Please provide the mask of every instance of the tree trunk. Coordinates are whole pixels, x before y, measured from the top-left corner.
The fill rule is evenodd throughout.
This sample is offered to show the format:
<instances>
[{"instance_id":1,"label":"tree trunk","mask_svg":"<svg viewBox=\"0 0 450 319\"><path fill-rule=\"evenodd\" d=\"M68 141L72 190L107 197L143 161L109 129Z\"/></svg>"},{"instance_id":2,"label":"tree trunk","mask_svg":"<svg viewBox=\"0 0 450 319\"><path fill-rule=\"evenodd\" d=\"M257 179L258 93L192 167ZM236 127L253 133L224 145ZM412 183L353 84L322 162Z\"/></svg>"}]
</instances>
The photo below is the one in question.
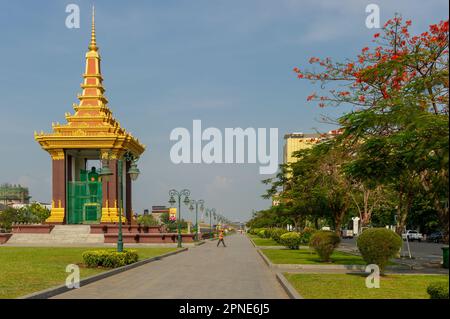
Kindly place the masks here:
<instances>
[{"instance_id":1,"label":"tree trunk","mask_svg":"<svg viewBox=\"0 0 450 319\"><path fill-rule=\"evenodd\" d=\"M449 208L447 203L443 208L439 199L435 199L434 204L435 208L438 212L439 217L441 224L443 236L443 242L446 244L450 243L449 242Z\"/></svg>"}]
</instances>

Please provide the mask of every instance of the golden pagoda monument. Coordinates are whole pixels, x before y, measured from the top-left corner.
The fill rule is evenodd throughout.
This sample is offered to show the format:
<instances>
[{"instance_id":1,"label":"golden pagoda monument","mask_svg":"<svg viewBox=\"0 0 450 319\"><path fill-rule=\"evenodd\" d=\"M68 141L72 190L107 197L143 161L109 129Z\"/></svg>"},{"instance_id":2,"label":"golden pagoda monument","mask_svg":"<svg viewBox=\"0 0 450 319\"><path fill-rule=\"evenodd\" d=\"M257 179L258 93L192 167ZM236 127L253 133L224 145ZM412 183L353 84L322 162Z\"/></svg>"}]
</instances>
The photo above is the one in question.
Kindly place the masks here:
<instances>
[{"instance_id":1,"label":"golden pagoda monument","mask_svg":"<svg viewBox=\"0 0 450 319\"><path fill-rule=\"evenodd\" d=\"M82 93L78 95L79 104L73 104L74 114L65 113L67 124L52 123L52 133L35 133L35 139L52 157L52 208L47 223L66 224L95 223L114 223L119 221L119 212L125 211L125 217L121 220L132 221L131 193L131 181L133 177L130 168L136 172L136 161L145 150L145 146L136 138L120 126L119 122L115 120L107 104L108 100L104 95L103 79L100 66L101 60L96 42L95 23L95 11L93 7L92 16L92 27L90 43L85 57L86 61L84 79L81 85ZM99 160L103 163L100 172L87 167L87 160Z\"/></svg>"}]
</instances>

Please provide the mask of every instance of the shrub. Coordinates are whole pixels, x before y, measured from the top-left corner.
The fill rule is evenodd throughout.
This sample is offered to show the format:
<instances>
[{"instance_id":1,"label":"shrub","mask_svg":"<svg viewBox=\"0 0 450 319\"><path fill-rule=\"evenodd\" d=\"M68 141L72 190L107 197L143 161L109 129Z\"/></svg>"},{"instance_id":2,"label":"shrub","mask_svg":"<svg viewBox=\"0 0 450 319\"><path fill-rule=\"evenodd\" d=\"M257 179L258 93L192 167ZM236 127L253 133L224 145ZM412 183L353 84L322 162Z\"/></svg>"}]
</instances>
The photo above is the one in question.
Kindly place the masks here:
<instances>
[{"instance_id":1,"label":"shrub","mask_svg":"<svg viewBox=\"0 0 450 319\"><path fill-rule=\"evenodd\" d=\"M279 243L280 241L280 237L284 234L289 232L285 229L281 228L275 228L271 230L271 238L275 241Z\"/></svg>"},{"instance_id":2,"label":"shrub","mask_svg":"<svg viewBox=\"0 0 450 319\"><path fill-rule=\"evenodd\" d=\"M254 235L258 235L258 233L263 229L261 228L255 228L252 230L252 234Z\"/></svg>"},{"instance_id":3,"label":"shrub","mask_svg":"<svg viewBox=\"0 0 450 319\"><path fill-rule=\"evenodd\" d=\"M111 250L92 250L83 252L82 256L84 263L87 267L98 267L115 268L134 263L138 261L138 254L136 250L124 250L123 252L119 252Z\"/></svg>"},{"instance_id":4,"label":"shrub","mask_svg":"<svg viewBox=\"0 0 450 319\"><path fill-rule=\"evenodd\" d=\"M364 231L357 239L357 246L363 258L367 264L375 264L379 266L381 273L389 261L389 259L394 257L399 251L402 245L402 240L400 236L391 230L384 228L371 228Z\"/></svg>"},{"instance_id":5,"label":"shrub","mask_svg":"<svg viewBox=\"0 0 450 319\"><path fill-rule=\"evenodd\" d=\"M430 297L430 299L449 299L449 282L433 282L428 286L427 291Z\"/></svg>"},{"instance_id":6,"label":"shrub","mask_svg":"<svg viewBox=\"0 0 450 319\"><path fill-rule=\"evenodd\" d=\"M270 238L270 233L269 229L263 228L261 228L257 234L259 237L264 238Z\"/></svg>"},{"instance_id":7,"label":"shrub","mask_svg":"<svg viewBox=\"0 0 450 319\"><path fill-rule=\"evenodd\" d=\"M319 256L322 261L326 262L330 262L330 257L334 250L340 243L340 239L338 235L334 232L330 231L321 230L314 233L311 237L310 241L310 245L316 252Z\"/></svg>"},{"instance_id":8,"label":"shrub","mask_svg":"<svg viewBox=\"0 0 450 319\"><path fill-rule=\"evenodd\" d=\"M151 215L139 215L137 219L138 224L145 226L158 226L159 224L158 220L157 220Z\"/></svg>"},{"instance_id":9,"label":"shrub","mask_svg":"<svg viewBox=\"0 0 450 319\"><path fill-rule=\"evenodd\" d=\"M270 229L264 229L263 238L271 238L271 233L272 229L268 228Z\"/></svg>"},{"instance_id":10,"label":"shrub","mask_svg":"<svg viewBox=\"0 0 450 319\"><path fill-rule=\"evenodd\" d=\"M300 233L301 239L301 244L305 245L309 245L310 241L310 240L312 236L315 232L315 230L310 228L306 228Z\"/></svg>"},{"instance_id":11,"label":"shrub","mask_svg":"<svg viewBox=\"0 0 450 319\"><path fill-rule=\"evenodd\" d=\"M280 244L290 249L299 249L299 248L301 241L301 237L299 233L295 232L288 232L282 235L281 235L279 240Z\"/></svg>"}]
</instances>

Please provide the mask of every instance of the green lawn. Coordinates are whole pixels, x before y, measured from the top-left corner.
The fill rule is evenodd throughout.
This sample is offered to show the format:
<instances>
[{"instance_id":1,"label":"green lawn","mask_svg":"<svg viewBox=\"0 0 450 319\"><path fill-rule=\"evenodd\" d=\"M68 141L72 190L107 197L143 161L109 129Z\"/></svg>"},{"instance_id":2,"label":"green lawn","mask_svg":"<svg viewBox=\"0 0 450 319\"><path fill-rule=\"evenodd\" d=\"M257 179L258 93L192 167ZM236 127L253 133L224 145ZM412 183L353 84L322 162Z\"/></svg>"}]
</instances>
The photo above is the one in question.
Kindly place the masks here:
<instances>
[{"instance_id":1,"label":"green lawn","mask_svg":"<svg viewBox=\"0 0 450 319\"><path fill-rule=\"evenodd\" d=\"M68 264L81 264L82 260L81 253L87 250L104 248L82 247L84 248L60 247L45 248L37 247L0 247L0 298L14 298L45 289L65 283L65 278L69 274L64 271ZM161 248L132 248L138 251L140 260L159 255L176 250L176 248ZM80 271L81 279L104 271L108 269L92 269L80 267Z\"/></svg>"},{"instance_id":2,"label":"green lawn","mask_svg":"<svg viewBox=\"0 0 450 319\"><path fill-rule=\"evenodd\" d=\"M427 287L431 282L440 281L448 282L449 278L448 275L390 275L381 277L380 282L380 288L367 288L365 284L365 279L367 275L355 274L301 274L285 273L284 275L303 298L312 299L428 299L429 297L426 291Z\"/></svg>"},{"instance_id":3,"label":"green lawn","mask_svg":"<svg viewBox=\"0 0 450 319\"><path fill-rule=\"evenodd\" d=\"M318 256L314 251L305 249L295 250L288 250L262 249L261 251L267 256L272 263L277 264L322 264L326 265L330 263L321 262ZM331 255L332 264L345 265L364 265L366 264L363 259L359 256L349 254L337 251L336 251Z\"/></svg>"},{"instance_id":4,"label":"green lawn","mask_svg":"<svg viewBox=\"0 0 450 319\"><path fill-rule=\"evenodd\" d=\"M282 246L271 238L261 238L255 235L248 234L248 236L252 239L256 246Z\"/></svg>"}]
</instances>

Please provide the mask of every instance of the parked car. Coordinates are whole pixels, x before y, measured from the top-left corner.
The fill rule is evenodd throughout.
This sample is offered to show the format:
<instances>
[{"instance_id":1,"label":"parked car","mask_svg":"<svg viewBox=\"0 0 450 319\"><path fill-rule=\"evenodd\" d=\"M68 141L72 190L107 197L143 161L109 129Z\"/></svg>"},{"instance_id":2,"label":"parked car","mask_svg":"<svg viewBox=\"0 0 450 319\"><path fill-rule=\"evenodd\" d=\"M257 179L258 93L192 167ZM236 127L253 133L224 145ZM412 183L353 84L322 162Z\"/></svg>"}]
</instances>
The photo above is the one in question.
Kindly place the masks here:
<instances>
[{"instance_id":1,"label":"parked car","mask_svg":"<svg viewBox=\"0 0 450 319\"><path fill-rule=\"evenodd\" d=\"M420 242L423 238L423 235L420 233L414 230L407 230L405 234L404 232L402 235L403 240L409 239L408 240L408 241L412 241L416 240Z\"/></svg>"},{"instance_id":2,"label":"parked car","mask_svg":"<svg viewBox=\"0 0 450 319\"><path fill-rule=\"evenodd\" d=\"M443 233L439 231L437 232L432 233L428 236L427 237L427 241L433 242L435 243L439 243L443 241Z\"/></svg>"}]
</instances>

